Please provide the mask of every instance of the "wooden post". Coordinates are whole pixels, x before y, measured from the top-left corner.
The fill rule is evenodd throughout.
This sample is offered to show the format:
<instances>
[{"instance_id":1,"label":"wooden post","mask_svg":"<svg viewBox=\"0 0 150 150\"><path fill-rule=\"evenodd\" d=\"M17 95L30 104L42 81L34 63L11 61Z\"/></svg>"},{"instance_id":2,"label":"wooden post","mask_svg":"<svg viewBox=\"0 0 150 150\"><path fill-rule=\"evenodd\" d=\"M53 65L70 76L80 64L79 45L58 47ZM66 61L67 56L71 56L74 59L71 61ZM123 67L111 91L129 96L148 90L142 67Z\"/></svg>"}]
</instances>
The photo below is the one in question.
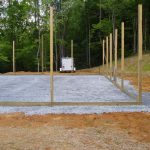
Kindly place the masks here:
<instances>
[{"instance_id":1,"label":"wooden post","mask_svg":"<svg viewBox=\"0 0 150 150\"><path fill-rule=\"evenodd\" d=\"M122 91L124 88L124 76L123 78L124 70L124 22L122 22L121 25L121 85Z\"/></svg>"},{"instance_id":2,"label":"wooden post","mask_svg":"<svg viewBox=\"0 0 150 150\"><path fill-rule=\"evenodd\" d=\"M73 40L71 40L71 57L73 58L74 57L73 54Z\"/></svg>"},{"instance_id":3,"label":"wooden post","mask_svg":"<svg viewBox=\"0 0 150 150\"><path fill-rule=\"evenodd\" d=\"M142 36L142 4L139 4L138 7L138 93L139 91L138 98L138 102L142 102L142 48L143 50L142 43L143 43L142 39L143 41Z\"/></svg>"},{"instance_id":4,"label":"wooden post","mask_svg":"<svg viewBox=\"0 0 150 150\"><path fill-rule=\"evenodd\" d=\"M105 40L103 40L103 68L104 70L105 58Z\"/></svg>"},{"instance_id":5,"label":"wooden post","mask_svg":"<svg viewBox=\"0 0 150 150\"><path fill-rule=\"evenodd\" d=\"M13 41L13 73L17 72L16 71L15 62L15 41Z\"/></svg>"},{"instance_id":6,"label":"wooden post","mask_svg":"<svg viewBox=\"0 0 150 150\"><path fill-rule=\"evenodd\" d=\"M108 74L108 35L106 38L106 62L107 72Z\"/></svg>"},{"instance_id":7,"label":"wooden post","mask_svg":"<svg viewBox=\"0 0 150 150\"><path fill-rule=\"evenodd\" d=\"M117 46L118 42L117 44L118 40L117 42L118 39L117 35L118 37L118 29L115 29L115 68L114 72L115 70L114 75L114 79L116 83L117 70Z\"/></svg>"},{"instance_id":8,"label":"wooden post","mask_svg":"<svg viewBox=\"0 0 150 150\"><path fill-rule=\"evenodd\" d=\"M51 105L53 101L54 103L54 84L53 81L54 83L53 79L54 81L53 76L53 7L50 7L50 89L51 101Z\"/></svg>"},{"instance_id":9,"label":"wooden post","mask_svg":"<svg viewBox=\"0 0 150 150\"><path fill-rule=\"evenodd\" d=\"M43 70L44 66L44 51L43 38L43 34L41 38L42 42L42 50L41 54L42 60L41 64L42 68L42 74L44 70L44 68Z\"/></svg>"},{"instance_id":10,"label":"wooden post","mask_svg":"<svg viewBox=\"0 0 150 150\"><path fill-rule=\"evenodd\" d=\"M74 57L73 53L74 55L73 50L73 40L71 40L71 57L73 60L72 73L74 70L74 58L72 57Z\"/></svg>"},{"instance_id":11,"label":"wooden post","mask_svg":"<svg viewBox=\"0 0 150 150\"><path fill-rule=\"evenodd\" d=\"M112 76L112 33L110 33L110 42L109 40L110 47L109 45L110 51L110 79Z\"/></svg>"}]
</instances>

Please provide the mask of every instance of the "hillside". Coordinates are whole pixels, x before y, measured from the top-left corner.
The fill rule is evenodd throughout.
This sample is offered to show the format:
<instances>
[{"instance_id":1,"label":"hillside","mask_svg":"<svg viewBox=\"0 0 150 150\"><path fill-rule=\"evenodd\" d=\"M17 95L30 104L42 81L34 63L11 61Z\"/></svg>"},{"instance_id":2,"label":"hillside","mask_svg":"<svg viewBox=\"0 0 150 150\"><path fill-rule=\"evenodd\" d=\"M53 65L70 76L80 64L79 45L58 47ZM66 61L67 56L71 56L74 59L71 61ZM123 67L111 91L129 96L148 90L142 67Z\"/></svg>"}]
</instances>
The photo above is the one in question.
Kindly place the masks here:
<instances>
[{"instance_id":1,"label":"hillside","mask_svg":"<svg viewBox=\"0 0 150 150\"><path fill-rule=\"evenodd\" d=\"M138 60L137 56L130 56L132 57L125 58L125 72L130 73L135 73L137 72L137 68ZM143 54L143 61L142 65L143 69L142 69L144 74L147 73L145 74L150 74L150 53L146 53L148 54ZM102 73L106 68L106 66L105 64L103 68L103 66L91 68L89 69L83 69L76 72L79 72L94 73L100 73L98 72ZM119 70L121 66L121 62L119 58L118 63L118 68ZM114 65L114 62L113 63Z\"/></svg>"}]
</instances>

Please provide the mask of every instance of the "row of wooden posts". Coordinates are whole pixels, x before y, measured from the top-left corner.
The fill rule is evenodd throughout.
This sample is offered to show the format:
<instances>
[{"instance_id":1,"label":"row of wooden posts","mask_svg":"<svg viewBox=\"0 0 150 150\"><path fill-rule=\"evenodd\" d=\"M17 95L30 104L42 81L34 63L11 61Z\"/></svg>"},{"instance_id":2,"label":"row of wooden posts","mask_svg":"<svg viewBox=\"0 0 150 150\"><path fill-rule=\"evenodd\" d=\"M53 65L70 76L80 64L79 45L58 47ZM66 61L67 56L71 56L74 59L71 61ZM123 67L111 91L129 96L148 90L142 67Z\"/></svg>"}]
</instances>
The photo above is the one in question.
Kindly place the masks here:
<instances>
[{"instance_id":1,"label":"row of wooden posts","mask_svg":"<svg viewBox=\"0 0 150 150\"><path fill-rule=\"evenodd\" d=\"M41 39L41 71L43 74L44 70L44 38L42 34ZM15 41L13 41L13 73L17 72L16 71L16 66L15 51ZM73 40L71 40L71 58L74 58L73 45ZM38 65L37 70L39 73L40 71L40 63L38 60L37 64L38 62L37 67ZM58 71L57 64L56 66L56 71ZM58 61L57 59L56 61Z\"/></svg>"},{"instance_id":2,"label":"row of wooden posts","mask_svg":"<svg viewBox=\"0 0 150 150\"><path fill-rule=\"evenodd\" d=\"M118 69L117 60L117 56L118 42L117 44L118 38L118 29L115 29L115 49L114 47L115 53L115 64L113 69L113 62L112 64L113 59L112 54L112 34L111 32L108 38L108 35L104 41L103 39L103 68L106 60L106 66L107 74L108 76L108 73L111 80L113 76L113 79L116 83L117 67ZM142 4L139 4L138 9L138 93L139 91L138 98L138 102L141 102L142 96L142 56ZM54 86L53 79L54 81L53 64L53 48L54 50L53 43L53 7L50 7L50 88L51 102L54 102ZM124 22L122 22L121 25L121 71L122 77L121 88L124 89L124 78L123 80L124 68L125 65L124 60ZM13 72L15 72L15 43L13 40ZM71 57L73 57L73 40L71 40ZM105 53L105 43L106 45L106 56ZM42 54L42 59L43 57L43 52ZM42 62L42 67L43 65L43 60ZM42 43L42 47L43 49L43 45Z\"/></svg>"},{"instance_id":3,"label":"row of wooden posts","mask_svg":"<svg viewBox=\"0 0 150 150\"><path fill-rule=\"evenodd\" d=\"M118 56L117 52L118 48L118 29L115 29L115 37L114 52L115 56L114 54L114 60L115 64L113 69L113 50L112 52L113 44L112 33L110 33L109 37L108 35L104 41L103 39L103 70L105 67L104 65L105 63L106 60L106 66L107 74L109 74L111 80L113 76L115 81L116 81L116 77L118 65ZM123 74L124 71L124 22L122 22L121 25L121 70ZM123 88L124 84L122 81L122 86ZM106 44L106 49L105 47Z\"/></svg>"},{"instance_id":4,"label":"row of wooden posts","mask_svg":"<svg viewBox=\"0 0 150 150\"><path fill-rule=\"evenodd\" d=\"M50 24L49 22L50 28L50 88L51 100L49 101L53 102L54 93L53 86L54 88L53 77L54 73L53 72L53 47L54 49L53 44L53 20L54 22L53 17L53 7L50 7ZM17 72L16 71L16 67L15 54L15 41L13 41L13 73ZM44 58L43 51L43 35L42 38L42 72L43 70L43 63L44 65L43 56ZM73 41L71 41L71 54L73 57ZM38 69L39 67L39 61L38 63Z\"/></svg>"},{"instance_id":5,"label":"row of wooden posts","mask_svg":"<svg viewBox=\"0 0 150 150\"><path fill-rule=\"evenodd\" d=\"M112 39L112 34L111 32L109 36L106 36L106 39L103 40L103 45L102 43L103 51L103 69L106 68L106 75L109 76L110 80L112 80L116 83L115 84L117 83L116 79L117 81L118 62L118 53L117 55L118 47L118 29L115 29L115 34L114 51L114 67L112 61L113 61L113 57L112 46L113 46ZM137 97L138 102L141 102L142 98L142 4L139 4L138 7L138 99ZM124 85L124 80L125 64L124 56L125 50L125 41L124 43L125 35L125 25L123 21L121 24L121 85L120 89L123 91L125 90ZM105 64L106 61L106 66ZM105 47L106 45L106 49Z\"/></svg>"},{"instance_id":6,"label":"row of wooden posts","mask_svg":"<svg viewBox=\"0 0 150 150\"><path fill-rule=\"evenodd\" d=\"M43 43L44 39L43 41L43 34L41 37L41 69L43 73L44 71L44 41ZM13 73L16 73L16 62L15 49L15 41L13 41ZM39 73L40 68L39 70L40 66L39 61L37 62L38 64L38 69L37 69Z\"/></svg>"},{"instance_id":7,"label":"row of wooden posts","mask_svg":"<svg viewBox=\"0 0 150 150\"><path fill-rule=\"evenodd\" d=\"M50 7L50 20L49 18L50 22L49 21L50 29L50 90L51 100L49 101L53 102L54 100L53 101L54 97L54 80L53 82L54 78L54 73L53 66L54 68L53 63L53 48L54 50L53 42L54 44L53 39L54 36L53 31L54 33L53 29L54 19L53 7ZM15 56L15 41L13 41L13 73L17 72L16 71L16 67L15 63L16 65ZM44 47L43 40L43 35L42 38L42 55L41 53L42 61L41 63L42 67L42 73L44 70L43 71L44 66L44 62L43 59L44 61L43 48ZM73 40L71 40L71 55L72 59L74 57L73 52ZM38 63L38 72L39 70L39 61Z\"/></svg>"}]
</instances>

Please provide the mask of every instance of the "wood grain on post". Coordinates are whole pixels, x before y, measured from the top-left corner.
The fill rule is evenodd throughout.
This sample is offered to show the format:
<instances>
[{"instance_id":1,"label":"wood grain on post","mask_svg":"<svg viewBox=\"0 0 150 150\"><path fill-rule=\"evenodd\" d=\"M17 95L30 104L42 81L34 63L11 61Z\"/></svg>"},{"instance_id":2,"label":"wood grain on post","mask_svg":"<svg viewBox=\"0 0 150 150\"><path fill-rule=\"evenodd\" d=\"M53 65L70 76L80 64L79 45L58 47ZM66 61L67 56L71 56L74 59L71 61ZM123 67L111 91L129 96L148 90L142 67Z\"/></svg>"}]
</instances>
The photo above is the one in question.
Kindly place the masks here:
<instances>
[{"instance_id":1,"label":"wood grain on post","mask_svg":"<svg viewBox=\"0 0 150 150\"><path fill-rule=\"evenodd\" d=\"M16 71L15 64L15 41L13 41L13 73L17 72Z\"/></svg>"},{"instance_id":2,"label":"wood grain on post","mask_svg":"<svg viewBox=\"0 0 150 150\"><path fill-rule=\"evenodd\" d=\"M143 43L142 38L142 4L139 4L138 7L138 93L139 91L138 97L138 101L141 102L142 102L142 48L143 50L142 43Z\"/></svg>"},{"instance_id":3,"label":"wood grain on post","mask_svg":"<svg viewBox=\"0 0 150 150\"><path fill-rule=\"evenodd\" d=\"M54 83L53 78L53 7L50 7L50 91L51 99L51 103L54 102L54 88L53 85L54 87L53 81Z\"/></svg>"},{"instance_id":4,"label":"wood grain on post","mask_svg":"<svg viewBox=\"0 0 150 150\"><path fill-rule=\"evenodd\" d=\"M122 77L121 84L122 90L124 87L124 80L123 76L124 70L124 22L122 22L121 25L121 75L122 73L121 77L122 75L121 79Z\"/></svg>"}]
</instances>

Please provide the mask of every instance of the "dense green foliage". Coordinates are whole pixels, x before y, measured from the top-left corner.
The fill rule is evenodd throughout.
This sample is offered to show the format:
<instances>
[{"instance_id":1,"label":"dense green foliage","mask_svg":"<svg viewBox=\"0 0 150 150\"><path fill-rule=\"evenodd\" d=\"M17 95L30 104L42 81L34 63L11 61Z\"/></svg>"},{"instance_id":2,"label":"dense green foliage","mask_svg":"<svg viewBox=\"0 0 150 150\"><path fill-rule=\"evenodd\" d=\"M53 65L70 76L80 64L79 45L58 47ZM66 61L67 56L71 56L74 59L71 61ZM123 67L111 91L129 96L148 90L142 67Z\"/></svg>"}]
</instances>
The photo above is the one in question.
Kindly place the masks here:
<instances>
[{"instance_id":1,"label":"dense green foliage","mask_svg":"<svg viewBox=\"0 0 150 150\"><path fill-rule=\"evenodd\" d=\"M125 23L125 42L126 56L132 55L137 52L137 12L138 0L60 0L19 0L6 0L1 7L0 30L0 72L5 72L12 71L12 44L13 40L15 41L16 57L16 71L37 71L37 64L39 61L41 65L41 37L43 34L44 40L44 69L49 71L49 5L53 2L57 8L54 15L55 19L54 24L55 24L54 41L55 41L54 46L55 49L54 54L54 58L55 62L54 67L58 62L58 68L60 63L60 58L64 56L70 56L70 42L72 38L74 41L74 50L75 64L77 69L100 65L102 61L102 39L109 35L109 33L113 33L115 28L119 28L119 35L118 42L120 43L120 27L123 20ZM148 51L150 48L150 31L149 26L150 22L150 5L149 0L143 0L143 46L145 51ZM120 45L119 43L118 49L118 53L120 56Z\"/></svg>"}]
</instances>

